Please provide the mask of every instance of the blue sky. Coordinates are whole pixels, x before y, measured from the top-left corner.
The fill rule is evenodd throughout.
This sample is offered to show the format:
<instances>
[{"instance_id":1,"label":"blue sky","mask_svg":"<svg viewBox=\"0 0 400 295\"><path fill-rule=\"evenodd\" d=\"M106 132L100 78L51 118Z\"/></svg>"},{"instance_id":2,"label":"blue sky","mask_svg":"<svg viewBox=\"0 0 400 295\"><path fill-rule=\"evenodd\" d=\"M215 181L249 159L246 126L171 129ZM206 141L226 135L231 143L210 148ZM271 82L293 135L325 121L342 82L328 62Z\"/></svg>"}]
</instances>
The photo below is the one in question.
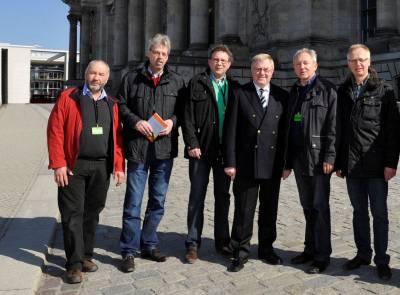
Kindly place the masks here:
<instances>
[{"instance_id":1,"label":"blue sky","mask_svg":"<svg viewBox=\"0 0 400 295\"><path fill-rule=\"evenodd\" d=\"M68 49L69 37L69 24L67 18L69 7L60 0L1 0L0 17L0 43L8 43L22 45L38 45L44 48L53 49Z\"/></svg>"}]
</instances>

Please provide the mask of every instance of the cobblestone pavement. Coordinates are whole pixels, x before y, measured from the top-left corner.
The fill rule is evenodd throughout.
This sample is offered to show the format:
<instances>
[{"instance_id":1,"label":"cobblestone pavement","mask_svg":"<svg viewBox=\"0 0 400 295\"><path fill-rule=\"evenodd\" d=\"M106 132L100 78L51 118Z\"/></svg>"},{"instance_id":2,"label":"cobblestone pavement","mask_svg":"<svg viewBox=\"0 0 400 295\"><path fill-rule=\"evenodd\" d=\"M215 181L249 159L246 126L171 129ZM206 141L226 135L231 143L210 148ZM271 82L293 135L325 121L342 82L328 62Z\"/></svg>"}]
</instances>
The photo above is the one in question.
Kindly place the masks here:
<instances>
[{"instance_id":1,"label":"cobblestone pavement","mask_svg":"<svg viewBox=\"0 0 400 295\"><path fill-rule=\"evenodd\" d=\"M26 192L28 192L42 164L46 159L47 151L45 139L45 128L49 112L50 106L23 104L9 104L3 105L0 109L0 142L0 161L1 165L0 174L1 183L0 196L0 238L4 235L10 218L14 216L23 200Z\"/></svg>"},{"instance_id":2,"label":"cobblestone pavement","mask_svg":"<svg viewBox=\"0 0 400 295\"><path fill-rule=\"evenodd\" d=\"M294 266L289 263L290 258L303 249L304 219L297 193L293 175L282 184L278 221L278 237L275 245L278 254L284 258L283 266L271 266L257 259L257 235L253 236L251 254L251 258L243 270L237 273L230 273L225 270L229 261L217 255L214 250L213 239L213 197L209 188L206 203L203 243L199 253L200 260L192 265L184 263L187 203L189 184L187 162L181 155L175 162L166 204L166 212L159 228L159 236L161 243L161 249L170 256L166 263L158 263L136 258L136 270L129 274L122 273L118 268L120 263L119 244L124 187L111 186L106 207L102 214L97 233L97 244L95 259L99 265L99 270L95 273L84 274L84 283L75 285L65 284L63 280L63 268L65 261L62 243L61 226L57 228L53 245L48 256L48 263L44 270L37 295L58 294L238 294L400 294L400 226L400 218L399 177L391 182L389 202L390 214L390 235L389 252L393 269L393 276L390 282L383 282L378 279L373 265L351 272L344 272L341 267L344 262L355 255L352 226L352 212L343 181L335 176L332 177L331 211L332 219L332 235L333 253L330 266L325 274L311 275L304 273L305 266ZM253 233L257 233L257 225L255 221Z\"/></svg>"}]
</instances>

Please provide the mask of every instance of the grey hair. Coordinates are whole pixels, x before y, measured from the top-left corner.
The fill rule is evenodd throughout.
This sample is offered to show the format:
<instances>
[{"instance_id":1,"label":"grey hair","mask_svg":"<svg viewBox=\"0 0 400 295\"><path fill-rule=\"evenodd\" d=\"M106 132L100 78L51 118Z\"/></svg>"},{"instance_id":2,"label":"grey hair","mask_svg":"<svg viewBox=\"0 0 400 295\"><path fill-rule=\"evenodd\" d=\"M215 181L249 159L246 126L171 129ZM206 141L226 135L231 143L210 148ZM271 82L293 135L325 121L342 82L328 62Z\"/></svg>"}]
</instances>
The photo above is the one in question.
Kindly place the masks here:
<instances>
[{"instance_id":1,"label":"grey hair","mask_svg":"<svg viewBox=\"0 0 400 295\"><path fill-rule=\"evenodd\" d=\"M167 35L159 33L158 33L150 39L148 40L147 49L149 53L155 45L161 45L167 47L169 53L171 49L171 43L170 39Z\"/></svg>"},{"instance_id":2,"label":"grey hair","mask_svg":"<svg viewBox=\"0 0 400 295\"><path fill-rule=\"evenodd\" d=\"M255 63L255 62L268 60L274 64L273 57L272 59L271 55L264 53L259 53L252 57L251 62L251 64Z\"/></svg>"},{"instance_id":3,"label":"grey hair","mask_svg":"<svg viewBox=\"0 0 400 295\"><path fill-rule=\"evenodd\" d=\"M90 61L87 66L85 70L85 78L89 70L94 64L99 63L103 64L106 67L108 76L110 73L110 68L108 64L104 61L100 59L97 59Z\"/></svg>"},{"instance_id":4,"label":"grey hair","mask_svg":"<svg viewBox=\"0 0 400 295\"><path fill-rule=\"evenodd\" d=\"M300 54L305 53L309 54L314 62L315 63L317 63L317 54L315 50L307 48L304 48L297 50L293 57L293 62L294 64L297 58Z\"/></svg>"},{"instance_id":5,"label":"grey hair","mask_svg":"<svg viewBox=\"0 0 400 295\"><path fill-rule=\"evenodd\" d=\"M350 54L355 50L360 48L365 50L368 53L369 59L371 55L370 49L365 45L363 44L354 44L350 46L347 53L347 58L349 61Z\"/></svg>"}]
</instances>

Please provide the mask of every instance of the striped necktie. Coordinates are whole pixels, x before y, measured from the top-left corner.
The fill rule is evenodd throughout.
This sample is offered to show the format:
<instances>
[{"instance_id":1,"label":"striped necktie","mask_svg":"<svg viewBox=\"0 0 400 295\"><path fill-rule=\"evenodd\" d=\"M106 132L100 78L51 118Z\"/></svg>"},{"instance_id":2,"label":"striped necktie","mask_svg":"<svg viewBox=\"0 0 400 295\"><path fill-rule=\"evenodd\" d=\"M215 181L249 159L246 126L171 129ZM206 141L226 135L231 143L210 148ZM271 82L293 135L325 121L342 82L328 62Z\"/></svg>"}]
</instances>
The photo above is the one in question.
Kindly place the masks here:
<instances>
[{"instance_id":1,"label":"striped necktie","mask_svg":"<svg viewBox=\"0 0 400 295\"><path fill-rule=\"evenodd\" d=\"M266 108L267 104L267 102L265 96L264 89L260 88L260 95L261 103L264 109Z\"/></svg>"}]
</instances>

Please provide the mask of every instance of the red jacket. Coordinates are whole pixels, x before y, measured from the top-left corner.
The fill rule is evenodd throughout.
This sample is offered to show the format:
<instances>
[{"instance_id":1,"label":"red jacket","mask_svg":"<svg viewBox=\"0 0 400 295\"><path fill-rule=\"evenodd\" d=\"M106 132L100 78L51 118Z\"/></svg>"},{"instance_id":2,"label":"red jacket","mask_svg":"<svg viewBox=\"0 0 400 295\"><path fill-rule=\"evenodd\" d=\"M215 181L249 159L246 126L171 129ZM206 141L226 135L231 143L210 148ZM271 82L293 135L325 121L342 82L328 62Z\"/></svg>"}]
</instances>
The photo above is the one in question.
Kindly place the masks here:
<instances>
[{"instance_id":1,"label":"red jacket","mask_svg":"<svg viewBox=\"0 0 400 295\"><path fill-rule=\"evenodd\" d=\"M54 169L62 167L67 167L72 170L78 157L80 145L80 137L82 130L82 119L80 107L80 100L82 89L78 88L72 88L63 91L58 98L50 115L47 128L47 136L49 159L48 169ZM113 154L114 172L120 171L124 172L124 161L121 131L122 130L118 115L118 107L115 101L108 97L108 102L111 109L112 107L113 125Z\"/></svg>"}]
</instances>

